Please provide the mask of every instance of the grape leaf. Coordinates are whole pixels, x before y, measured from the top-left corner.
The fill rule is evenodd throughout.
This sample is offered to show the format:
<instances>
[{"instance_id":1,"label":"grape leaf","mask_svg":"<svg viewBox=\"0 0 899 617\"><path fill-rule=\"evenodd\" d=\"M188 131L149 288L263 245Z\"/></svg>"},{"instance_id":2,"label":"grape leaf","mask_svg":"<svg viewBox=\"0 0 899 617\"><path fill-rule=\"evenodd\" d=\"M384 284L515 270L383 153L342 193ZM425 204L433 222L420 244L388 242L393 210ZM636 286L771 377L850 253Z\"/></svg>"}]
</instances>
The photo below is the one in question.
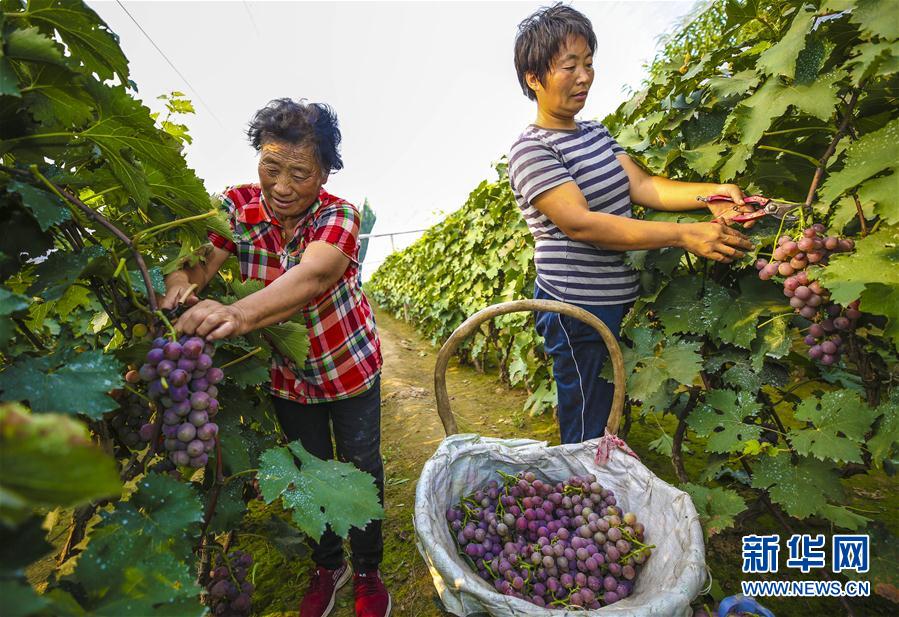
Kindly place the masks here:
<instances>
[{"instance_id":1,"label":"grape leaf","mask_svg":"<svg viewBox=\"0 0 899 617\"><path fill-rule=\"evenodd\" d=\"M752 148L740 142L732 147L730 156L722 167L719 173L719 178L723 183L734 178L745 170Z\"/></svg>"},{"instance_id":2,"label":"grape leaf","mask_svg":"<svg viewBox=\"0 0 899 617\"><path fill-rule=\"evenodd\" d=\"M81 77L67 68L48 65L33 68L32 75L35 86L23 95L24 101L34 119L48 126L59 125L66 127L80 126L92 119L94 112L94 101L84 88L78 87Z\"/></svg>"},{"instance_id":3,"label":"grape leaf","mask_svg":"<svg viewBox=\"0 0 899 617\"><path fill-rule=\"evenodd\" d=\"M37 27L14 29L5 36L5 49L7 57L22 60L47 63L60 64L64 62L62 54L54 41L40 33Z\"/></svg>"},{"instance_id":4,"label":"grape leaf","mask_svg":"<svg viewBox=\"0 0 899 617\"><path fill-rule=\"evenodd\" d=\"M731 302L721 316L715 333L720 340L743 348L748 350L759 333L758 322L761 317L783 312L783 302L774 286L760 280L755 276L743 277L739 282L740 293L733 297Z\"/></svg>"},{"instance_id":5,"label":"grape leaf","mask_svg":"<svg viewBox=\"0 0 899 617\"><path fill-rule=\"evenodd\" d=\"M666 308L658 316L667 334L686 333L705 335L715 331L722 316L732 299L726 289L711 281L706 281L704 285L701 277L692 276L674 279L659 295L655 303Z\"/></svg>"},{"instance_id":6,"label":"grape leaf","mask_svg":"<svg viewBox=\"0 0 899 617\"><path fill-rule=\"evenodd\" d=\"M754 147L771 125L773 120L782 116L792 107L800 111L825 121L830 119L838 102L838 83L842 76L840 72L832 72L821 76L811 84L785 85L778 76L770 77L752 96L745 99L737 106L731 116L733 120L728 124L740 134L741 145L750 148Z\"/></svg>"},{"instance_id":7,"label":"grape leaf","mask_svg":"<svg viewBox=\"0 0 899 617\"><path fill-rule=\"evenodd\" d=\"M787 326L788 320L784 318L777 318L762 326L758 335L751 345L752 357L752 366L754 370L759 371L763 369L765 357L781 358L787 355L791 349L792 341Z\"/></svg>"},{"instance_id":8,"label":"grape leaf","mask_svg":"<svg viewBox=\"0 0 899 617\"><path fill-rule=\"evenodd\" d=\"M708 84L710 92L719 97L724 98L737 95L744 96L753 90L758 84L760 79L755 70L747 69L730 76L718 76L710 78Z\"/></svg>"},{"instance_id":9,"label":"grape leaf","mask_svg":"<svg viewBox=\"0 0 899 617\"><path fill-rule=\"evenodd\" d=\"M215 513L209 526L210 533L226 533L239 527L247 511L247 505L243 498L245 483L241 477L227 482L220 490L215 508ZM206 503L211 497L211 492L206 492L205 497Z\"/></svg>"},{"instance_id":10,"label":"grape leaf","mask_svg":"<svg viewBox=\"0 0 899 617\"><path fill-rule=\"evenodd\" d=\"M899 224L899 191L897 187L899 183L899 174L893 174L868 180L859 187L858 194L860 200L864 206L872 202L874 203L873 212L882 218L885 223L892 225Z\"/></svg>"},{"instance_id":11,"label":"grape leaf","mask_svg":"<svg viewBox=\"0 0 899 617\"><path fill-rule=\"evenodd\" d=\"M899 43L895 42L879 41L881 42L867 42L857 46L853 51L859 53L847 63L854 83L857 86L870 77L890 74L899 70Z\"/></svg>"},{"instance_id":12,"label":"grape leaf","mask_svg":"<svg viewBox=\"0 0 899 617\"><path fill-rule=\"evenodd\" d=\"M363 528L370 520L383 518L383 509L378 502L378 492L372 476L359 470L350 464L333 460L325 461L312 456L296 440L285 447L273 448L264 452L260 458L259 484L265 501L269 504L281 496L285 507L292 510L294 521L300 529L316 540L320 538L328 525L339 536L346 537L351 527ZM294 455L300 462L299 469L295 463Z\"/></svg>"},{"instance_id":13,"label":"grape leaf","mask_svg":"<svg viewBox=\"0 0 899 617\"><path fill-rule=\"evenodd\" d=\"M261 330L266 336L266 340L282 355L288 358L300 370L304 368L310 345L310 340L307 328L304 324L294 320L268 326Z\"/></svg>"},{"instance_id":14,"label":"grape leaf","mask_svg":"<svg viewBox=\"0 0 899 617\"><path fill-rule=\"evenodd\" d=\"M0 575L4 578L21 576L25 575L25 568L54 551L55 547L46 540L47 532L42 527L44 516L34 515L15 526L0 525Z\"/></svg>"},{"instance_id":15,"label":"grape leaf","mask_svg":"<svg viewBox=\"0 0 899 617\"><path fill-rule=\"evenodd\" d=\"M129 501L119 503L114 511L102 513L102 521L93 531L87 547L79 558L75 571L76 580L85 588L87 607L91 614L112 616L119 615L202 616L206 610L195 601L200 591L192 574L193 544L203 516L202 506L194 487L164 475L150 474L141 479Z\"/></svg>"},{"instance_id":16,"label":"grape leaf","mask_svg":"<svg viewBox=\"0 0 899 617\"><path fill-rule=\"evenodd\" d=\"M19 405L6 403L0 405L0 465L3 470L0 487L3 498L0 502L0 519L7 523L28 518L34 508L71 507L97 499L120 495L121 486L115 461L92 442L85 426L72 418L54 414L32 415Z\"/></svg>"},{"instance_id":17,"label":"grape leaf","mask_svg":"<svg viewBox=\"0 0 899 617\"><path fill-rule=\"evenodd\" d=\"M827 504L818 511L818 514L830 520L840 527L852 530L857 530L866 526L871 520L852 511L844 507L831 504Z\"/></svg>"},{"instance_id":18,"label":"grape leaf","mask_svg":"<svg viewBox=\"0 0 899 617\"><path fill-rule=\"evenodd\" d=\"M772 500L782 506L789 515L802 519L819 512L827 505L827 498L838 499L842 497L843 493L836 470L830 465L813 459L801 457L795 465L791 462L791 453L781 452L774 456L761 458L756 464L753 471L752 486L759 489L767 489Z\"/></svg>"},{"instance_id":19,"label":"grape leaf","mask_svg":"<svg viewBox=\"0 0 899 617\"><path fill-rule=\"evenodd\" d=\"M709 174L723 162L724 158L724 153L729 149L727 144L708 143L689 150L682 151L682 155L691 169L703 175Z\"/></svg>"},{"instance_id":20,"label":"grape leaf","mask_svg":"<svg viewBox=\"0 0 899 617\"><path fill-rule=\"evenodd\" d=\"M889 169L897 170L897 162L895 154L896 143L899 143L899 118L891 121L878 130L865 134L846 148L843 168L830 174L820 190L820 200L825 203L831 203L848 190L880 172Z\"/></svg>"},{"instance_id":21,"label":"grape leaf","mask_svg":"<svg viewBox=\"0 0 899 617\"><path fill-rule=\"evenodd\" d=\"M852 7L850 21L859 24L864 32L892 40L899 38L899 19L896 18L895 7L892 2L885 2L878 0L850 0Z\"/></svg>"},{"instance_id":22,"label":"grape leaf","mask_svg":"<svg viewBox=\"0 0 899 617\"><path fill-rule=\"evenodd\" d=\"M699 343L688 342L676 337L667 338L660 332L637 327L631 334L635 347L622 349L625 360L625 369L628 376L628 393L632 398L642 401L651 397L669 378L685 385L691 385L698 375L701 365L701 358L698 353Z\"/></svg>"},{"instance_id":23,"label":"grape leaf","mask_svg":"<svg viewBox=\"0 0 899 617\"><path fill-rule=\"evenodd\" d=\"M115 72L123 84L128 82L128 62L118 44L118 38L97 15L94 11L78 0L30 0L24 13L8 15L9 17L26 20L42 25L49 32L56 32L68 47L72 56L82 61L87 73L95 72L103 79L112 79Z\"/></svg>"},{"instance_id":24,"label":"grape leaf","mask_svg":"<svg viewBox=\"0 0 899 617\"><path fill-rule=\"evenodd\" d=\"M36 280L26 292L30 295L37 295L46 300L57 300L63 295L70 285L74 283L85 268L94 260L106 254L105 248L98 245L92 245L77 253L69 253L60 249L53 253L36 267L34 273Z\"/></svg>"},{"instance_id":25,"label":"grape leaf","mask_svg":"<svg viewBox=\"0 0 899 617\"><path fill-rule=\"evenodd\" d=\"M707 537L710 537L733 526L736 516L746 510L745 500L735 491L718 487L708 487L689 483L679 487L689 494L696 508Z\"/></svg>"},{"instance_id":26,"label":"grape leaf","mask_svg":"<svg viewBox=\"0 0 899 617\"><path fill-rule=\"evenodd\" d=\"M116 409L119 405L105 393L121 386L124 368L117 359L98 350L92 350L79 353L71 349L57 350L50 355L38 357L23 356L0 374L0 400L17 401L28 401L34 412L61 412L74 414L79 413L98 420L103 413Z\"/></svg>"},{"instance_id":27,"label":"grape leaf","mask_svg":"<svg viewBox=\"0 0 899 617\"><path fill-rule=\"evenodd\" d=\"M164 278L161 267L155 266L148 269L151 284L156 294L164 295L166 290ZM143 296L147 295L146 285L140 270L130 270L128 272L131 285L135 292Z\"/></svg>"},{"instance_id":28,"label":"grape leaf","mask_svg":"<svg viewBox=\"0 0 899 617\"><path fill-rule=\"evenodd\" d=\"M754 400L754 393L742 391L737 393L730 390L718 389L707 393L704 402L697 406L687 418L687 425L701 436L708 437L707 447L710 451L721 453L735 452L742 449L742 442L752 439L758 439L761 435L761 428L757 425L745 423L745 418L757 415L762 406Z\"/></svg>"},{"instance_id":29,"label":"grape leaf","mask_svg":"<svg viewBox=\"0 0 899 617\"><path fill-rule=\"evenodd\" d=\"M839 462L862 462L860 446L864 441L866 433L877 416L877 412L866 405L856 393L846 390L825 393L820 399L807 398L796 408L795 419L811 423L810 427L791 429L789 436L794 449L800 454L814 457L820 460L830 459Z\"/></svg>"},{"instance_id":30,"label":"grape leaf","mask_svg":"<svg viewBox=\"0 0 899 617\"><path fill-rule=\"evenodd\" d=\"M891 456L894 449L899 448L899 394L894 393L891 398L882 402L875 410L880 417L873 436L867 441L867 446L876 467L881 468L884 460Z\"/></svg>"},{"instance_id":31,"label":"grape leaf","mask_svg":"<svg viewBox=\"0 0 899 617\"><path fill-rule=\"evenodd\" d=\"M796 14L789 28L780 40L760 55L756 64L757 69L768 75L782 75L791 79L795 77L797 58L806 45L806 38L816 19L816 13L814 9L801 8Z\"/></svg>"},{"instance_id":32,"label":"grape leaf","mask_svg":"<svg viewBox=\"0 0 899 617\"><path fill-rule=\"evenodd\" d=\"M5 346L12 336L14 331L14 325L12 321L8 316L13 313L27 309L30 303L28 298L19 294L14 293L4 287L0 287L0 347Z\"/></svg>"},{"instance_id":33,"label":"grape leaf","mask_svg":"<svg viewBox=\"0 0 899 617\"><path fill-rule=\"evenodd\" d=\"M10 181L6 190L17 193L21 196L22 202L28 209L37 221L42 231L46 231L52 226L71 219L71 214L57 197L47 192L17 181Z\"/></svg>"}]
</instances>

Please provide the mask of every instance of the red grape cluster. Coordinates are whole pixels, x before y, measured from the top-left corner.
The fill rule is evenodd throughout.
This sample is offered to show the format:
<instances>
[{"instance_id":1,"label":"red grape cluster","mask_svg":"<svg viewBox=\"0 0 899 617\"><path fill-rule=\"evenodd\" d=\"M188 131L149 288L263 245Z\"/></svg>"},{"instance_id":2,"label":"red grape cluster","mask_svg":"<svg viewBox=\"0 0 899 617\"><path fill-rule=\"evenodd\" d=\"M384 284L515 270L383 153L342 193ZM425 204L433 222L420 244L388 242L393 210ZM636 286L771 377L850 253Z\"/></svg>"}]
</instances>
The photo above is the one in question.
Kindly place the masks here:
<instances>
[{"instance_id":1,"label":"red grape cluster","mask_svg":"<svg viewBox=\"0 0 899 617\"><path fill-rule=\"evenodd\" d=\"M563 482L553 483L540 480L531 472L510 475L499 472L504 482L490 481L485 488L463 498L458 506L448 509L446 516L461 554L473 564L480 577L492 584L499 593L523 599L541 607L594 609L614 603L632 593L638 567L650 556L652 547L644 544L644 527L633 513L623 513L611 491L602 487L594 475L574 476Z\"/></svg>"},{"instance_id":2,"label":"red grape cluster","mask_svg":"<svg viewBox=\"0 0 899 617\"><path fill-rule=\"evenodd\" d=\"M218 390L216 384L222 380L224 375L221 369L213 366L214 347L198 337L182 337L177 341L171 341L165 338L156 338L146 356L146 361L138 371L141 379L148 383L148 395L159 403L159 411L162 415L162 433L165 438L164 446L172 462L179 466L202 467L206 465L209 453L214 447L218 426L210 420L215 417L219 406L217 399ZM141 428L152 434L152 425L148 424Z\"/></svg>"},{"instance_id":3,"label":"red grape cluster","mask_svg":"<svg viewBox=\"0 0 899 617\"><path fill-rule=\"evenodd\" d=\"M860 315L857 300L845 310L841 305L829 303L829 292L816 280L810 280L806 269L809 265L818 264L825 265L831 254L852 251L854 247L853 239L821 236L826 229L820 223L804 229L798 241L786 234L779 238L771 260L760 259L755 263L761 280L768 280L777 275L784 277L783 292L790 300L790 304L799 315L811 321L818 321L823 308L827 316L818 323L813 323L804 341L810 346L809 357L825 365L831 365L837 361L842 340L836 331L852 329Z\"/></svg>"},{"instance_id":4,"label":"red grape cluster","mask_svg":"<svg viewBox=\"0 0 899 617\"><path fill-rule=\"evenodd\" d=\"M208 597L208 605L213 615L217 617L249 617L252 607L251 596L254 589L253 584L246 580L249 569L253 562L252 556L246 552L234 551L225 556L221 557L217 560L218 565L213 568L207 589Z\"/></svg>"},{"instance_id":5,"label":"red grape cluster","mask_svg":"<svg viewBox=\"0 0 899 617\"><path fill-rule=\"evenodd\" d=\"M149 422L151 411L145 401L136 394L127 392L118 412L111 418L110 423L119 441L133 451L144 450L152 436L152 424L149 431L141 429ZM126 375L126 382L136 383L128 379L137 376L137 371L129 371Z\"/></svg>"}]
</instances>

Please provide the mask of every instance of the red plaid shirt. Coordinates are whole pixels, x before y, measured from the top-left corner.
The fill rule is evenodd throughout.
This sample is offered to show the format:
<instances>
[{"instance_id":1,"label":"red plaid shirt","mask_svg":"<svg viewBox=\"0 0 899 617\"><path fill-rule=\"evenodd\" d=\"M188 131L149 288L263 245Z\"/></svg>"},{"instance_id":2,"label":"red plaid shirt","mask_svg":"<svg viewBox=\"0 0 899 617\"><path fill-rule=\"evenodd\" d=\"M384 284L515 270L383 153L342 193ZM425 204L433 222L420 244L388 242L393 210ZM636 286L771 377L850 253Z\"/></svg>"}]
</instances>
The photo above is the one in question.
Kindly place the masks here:
<instances>
[{"instance_id":1,"label":"red plaid shirt","mask_svg":"<svg viewBox=\"0 0 899 617\"><path fill-rule=\"evenodd\" d=\"M271 370L271 391L274 395L307 404L348 398L366 391L378 376L382 362L380 344L371 308L362 291L358 271L358 237L361 219L359 211L351 204L322 190L317 201L303 216L292 239L285 245L282 240L282 227L265 203L259 185L249 184L230 188L223 196L222 205L227 210L233 233L232 239L211 232L207 235L214 245L237 255L243 280L256 279L267 285L300 262L305 249L311 242L322 241L334 245L350 259L349 265L336 285L299 311L309 331L311 343L306 363L301 369L279 354L274 353Z\"/></svg>"}]
</instances>

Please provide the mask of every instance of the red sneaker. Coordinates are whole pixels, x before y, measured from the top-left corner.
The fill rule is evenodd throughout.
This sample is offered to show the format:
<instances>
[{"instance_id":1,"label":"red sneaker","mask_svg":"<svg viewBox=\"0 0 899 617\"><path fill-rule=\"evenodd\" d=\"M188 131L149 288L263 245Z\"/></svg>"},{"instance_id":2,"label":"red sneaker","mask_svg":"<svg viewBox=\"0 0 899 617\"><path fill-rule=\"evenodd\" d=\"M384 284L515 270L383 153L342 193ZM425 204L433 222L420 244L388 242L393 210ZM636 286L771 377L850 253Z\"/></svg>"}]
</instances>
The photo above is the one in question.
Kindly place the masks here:
<instances>
[{"instance_id":1,"label":"red sneaker","mask_svg":"<svg viewBox=\"0 0 899 617\"><path fill-rule=\"evenodd\" d=\"M367 572L354 574L355 612L357 617L389 617L391 610L391 598L380 577L378 570L374 570Z\"/></svg>"},{"instance_id":2,"label":"red sneaker","mask_svg":"<svg viewBox=\"0 0 899 617\"><path fill-rule=\"evenodd\" d=\"M351 574L348 564L344 563L339 569L332 570L319 566L311 580L308 589L301 602L299 616L304 617L327 617L334 607L336 592L349 581Z\"/></svg>"}]
</instances>

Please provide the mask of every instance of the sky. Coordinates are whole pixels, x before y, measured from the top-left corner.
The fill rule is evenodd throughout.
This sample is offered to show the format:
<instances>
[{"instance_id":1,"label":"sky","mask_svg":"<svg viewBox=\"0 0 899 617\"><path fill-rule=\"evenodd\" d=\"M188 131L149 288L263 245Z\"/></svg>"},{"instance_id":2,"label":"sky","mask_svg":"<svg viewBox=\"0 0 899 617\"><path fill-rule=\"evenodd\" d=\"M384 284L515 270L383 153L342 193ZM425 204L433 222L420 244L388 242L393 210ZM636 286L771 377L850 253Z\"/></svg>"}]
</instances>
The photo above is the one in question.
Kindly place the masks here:
<instances>
[{"instance_id":1,"label":"sky","mask_svg":"<svg viewBox=\"0 0 899 617\"><path fill-rule=\"evenodd\" d=\"M547 2L272 2L238 1L173 2L124 0L87 2L120 38L140 98L155 112L164 108L158 96L178 89L193 100L197 113L184 119L194 140L185 155L210 192L220 192L227 186L256 180L256 154L245 138L245 129L254 112L274 98L291 97L326 103L335 109L341 126L344 169L330 176L325 189L360 206L366 198L379 216L373 233L387 233L427 228L463 204L471 191L485 178L495 179L492 163L500 158L535 115L535 104L522 94L515 74L512 51L518 22ZM598 41L594 57L596 77L581 118L601 118L627 99L627 88L637 89L659 44L659 36L674 29L693 8L694 0L575 1L570 3L591 19ZM370 274L391 250L389 238L372 239L363 272ZM409 244L418 234L395 237L396 249Z\"/></svg>"}]
</instances>

